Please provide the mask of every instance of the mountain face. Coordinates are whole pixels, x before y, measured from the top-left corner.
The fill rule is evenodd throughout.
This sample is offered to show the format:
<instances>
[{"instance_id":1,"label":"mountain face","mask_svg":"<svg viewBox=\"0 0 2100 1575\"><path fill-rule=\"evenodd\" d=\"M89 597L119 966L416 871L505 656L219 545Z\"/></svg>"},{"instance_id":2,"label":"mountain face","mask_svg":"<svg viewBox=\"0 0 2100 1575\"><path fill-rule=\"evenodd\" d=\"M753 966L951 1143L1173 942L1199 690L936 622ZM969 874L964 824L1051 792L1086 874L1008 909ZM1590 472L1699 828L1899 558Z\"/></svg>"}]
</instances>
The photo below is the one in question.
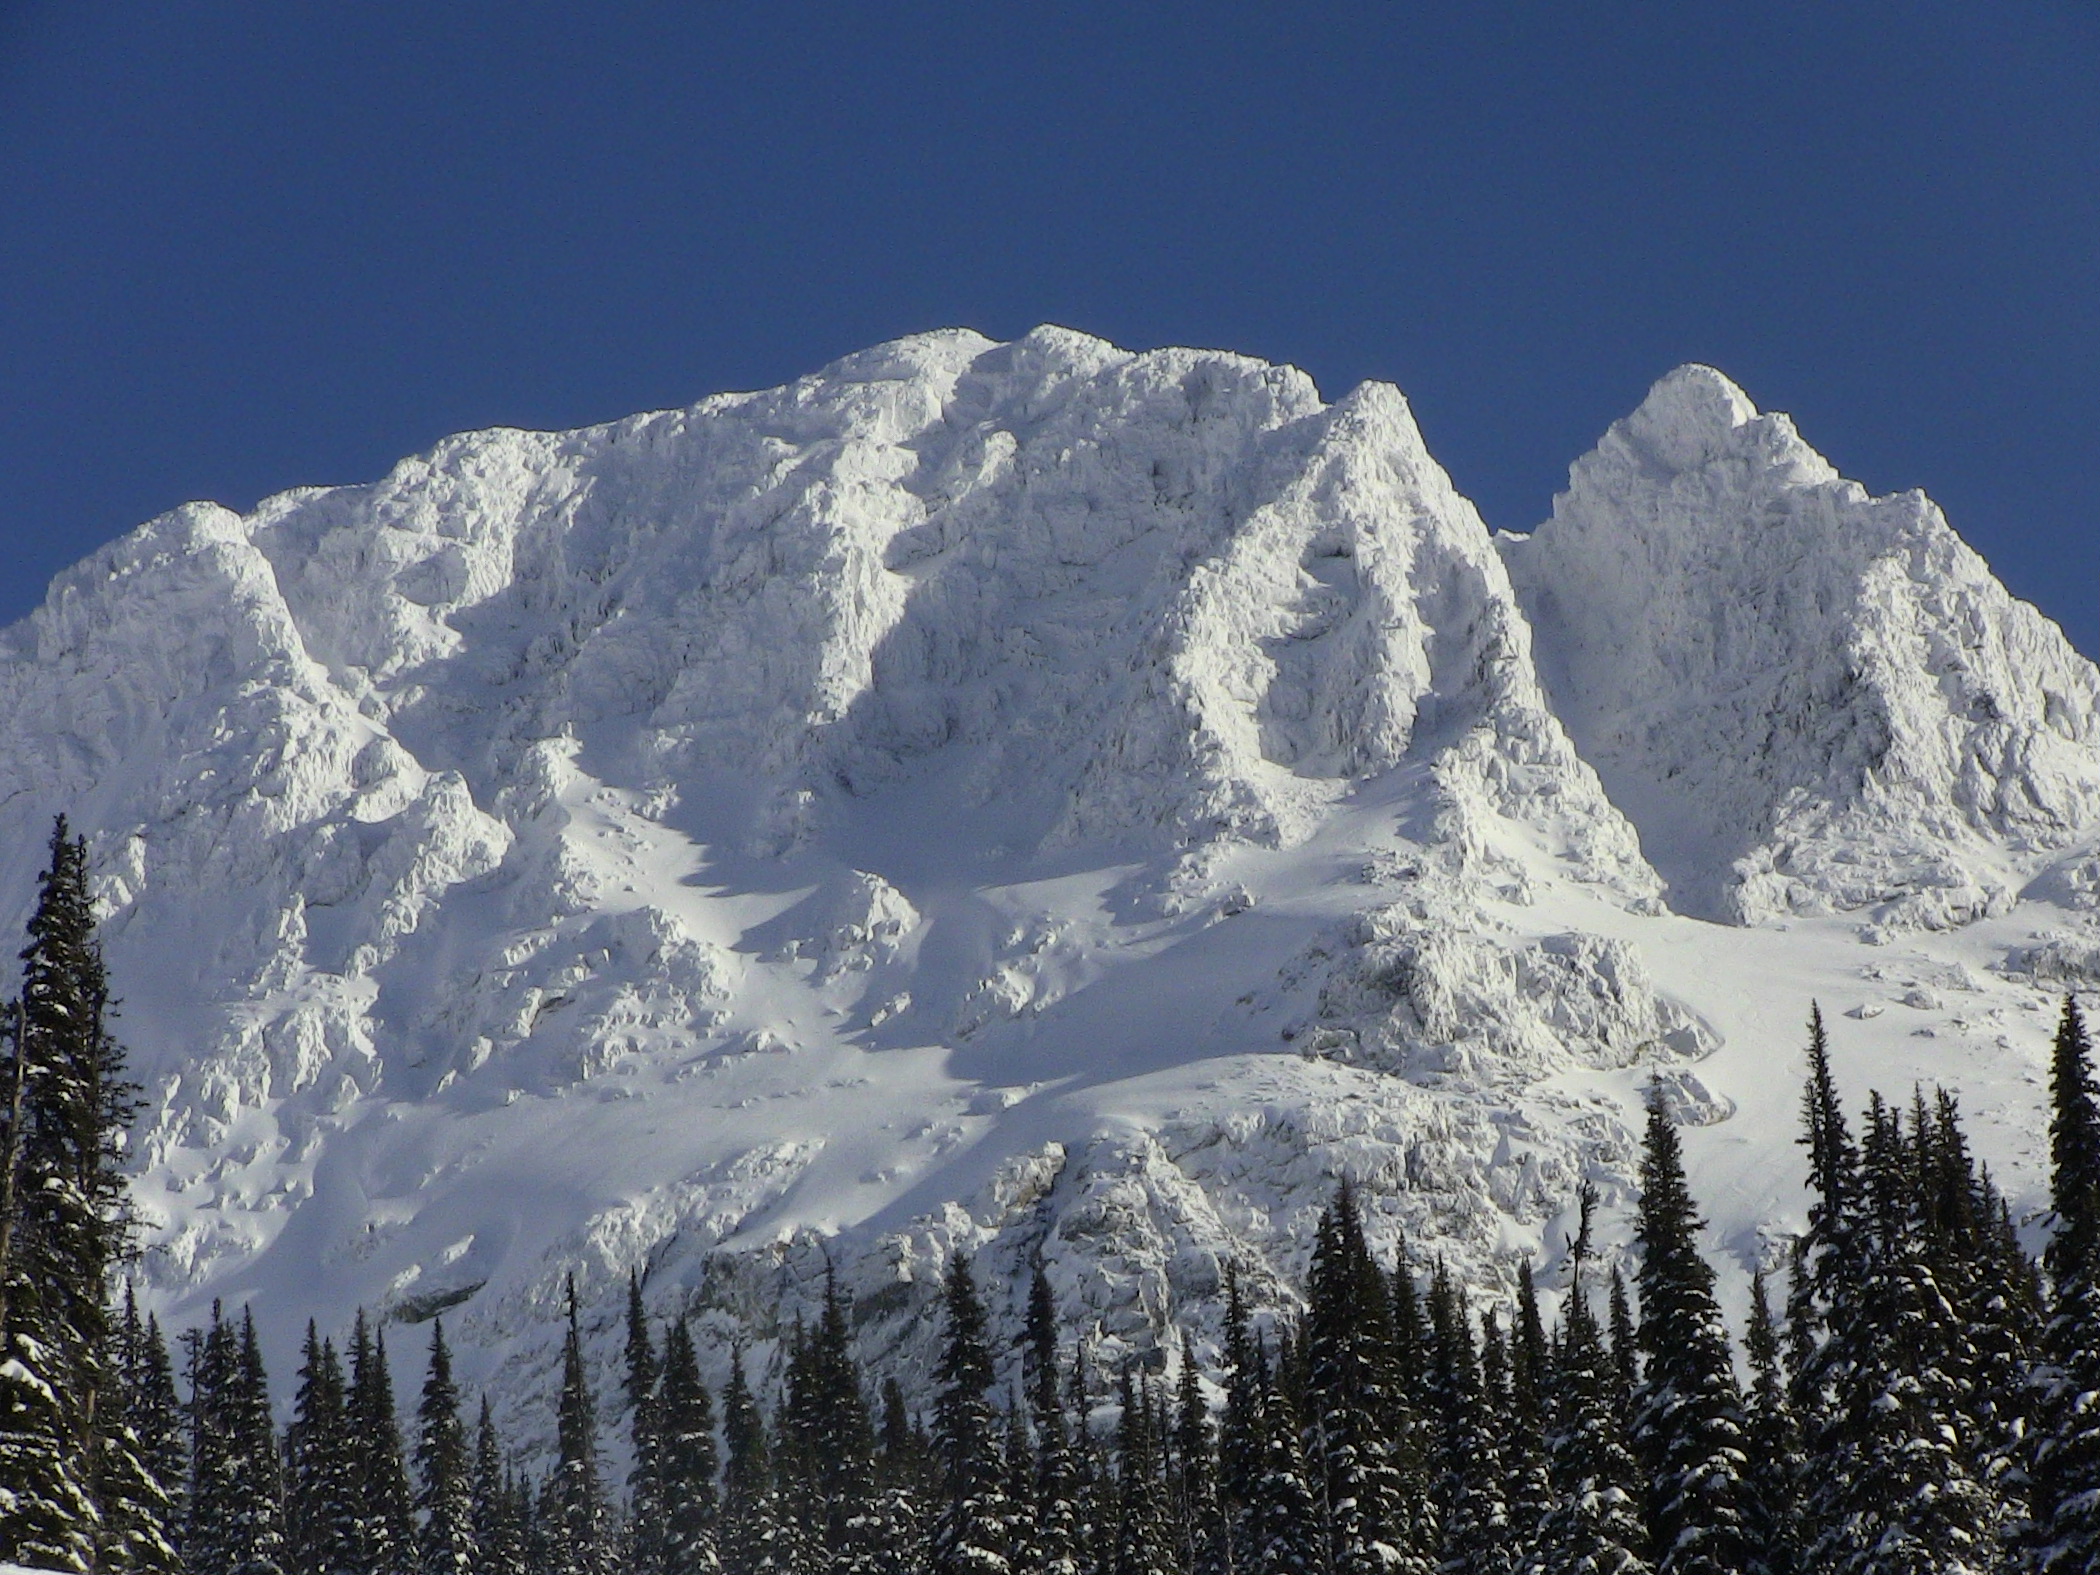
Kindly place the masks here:
<instances>
[{"instance_id":1,"label":"mountain face","mask_svg":"<svg viewBox=\"0 0 2100 1575\"><path fill-rule=\"evenodd\" d=\"M870 1353L924 1353L941 1261L972 1249L995 1300L1036 1255L1104 1358L1153 1350L1169 1317L1213 1326L1223 1263L1286 1303L1336 1176L1361 1182L1376 1238L1444 1258L1492 1295L1526 1255L1556 1263L1577 1182L1629 1199L1639 1091L1655 1081L1692 1132L1693 1173L1733 1260L1756 1263L1800 1214L1792 1103L1809 997L1839 1013L1848 1087L1942 1078L1963 1088L1981 1148L2015 1189L2035 1184L2034 1120L2051 993L2100 975L2100 677L2036 611L2012 600L1920 495L1871 499L1710 369L1674 372L1575 469L1551 520L1527 537L1494 537L1429 456L1401 395L1374 383L1328 405L1299 371L1208 351L1132 353L1049 327L1008 345L953 331L877 347L791 385L570 433L455 437L374 485L285 493L246 515L190 504L84 561L0 645L0 889L23 915L52 814L88 832L126 1038L151 1100L136 1137L149 1298L179 1322L216 1297L247 1300L280 1354L309 1317L447 1315L469 1368L533 1423L562 1274L573 1267L607 1331L629 1270L716 1341L793 1316L835 1262Z\"/></svg>"}]
</instances>

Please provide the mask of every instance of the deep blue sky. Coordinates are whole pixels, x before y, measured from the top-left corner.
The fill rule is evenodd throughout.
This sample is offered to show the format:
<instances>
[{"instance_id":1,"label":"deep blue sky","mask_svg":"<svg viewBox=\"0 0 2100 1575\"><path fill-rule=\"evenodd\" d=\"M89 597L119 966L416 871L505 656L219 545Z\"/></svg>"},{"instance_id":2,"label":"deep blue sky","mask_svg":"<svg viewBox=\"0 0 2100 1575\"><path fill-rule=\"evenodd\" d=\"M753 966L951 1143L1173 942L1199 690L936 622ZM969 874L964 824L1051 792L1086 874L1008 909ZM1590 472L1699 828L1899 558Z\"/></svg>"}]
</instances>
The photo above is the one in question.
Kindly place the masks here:
<instances>
[{"instance_id":1,"label":"deep blue sky","mask_svg":"<svg viewBox=\"0 0 2100 1575\"><path fill-rule=\"evenodd\" d=\"M1139 347L1194 342L1298 363L1333 397L1368 376L1395 381L1411 396L1434 451L1496 526L1523 530L1543 517L1569 463L1673 364L1710 360L1875 490L1923 485L2010 583L2100 649L2100 7L2058 4L1364 5L623 3L0 0L0 617L25 611L57 567L164 508L196 496L244 507L284 485L369 479L447 432L483 424L572 425L785 379L888 336L958 322L1004 337L1053 320Z\"/></svg>"}]
</instances>

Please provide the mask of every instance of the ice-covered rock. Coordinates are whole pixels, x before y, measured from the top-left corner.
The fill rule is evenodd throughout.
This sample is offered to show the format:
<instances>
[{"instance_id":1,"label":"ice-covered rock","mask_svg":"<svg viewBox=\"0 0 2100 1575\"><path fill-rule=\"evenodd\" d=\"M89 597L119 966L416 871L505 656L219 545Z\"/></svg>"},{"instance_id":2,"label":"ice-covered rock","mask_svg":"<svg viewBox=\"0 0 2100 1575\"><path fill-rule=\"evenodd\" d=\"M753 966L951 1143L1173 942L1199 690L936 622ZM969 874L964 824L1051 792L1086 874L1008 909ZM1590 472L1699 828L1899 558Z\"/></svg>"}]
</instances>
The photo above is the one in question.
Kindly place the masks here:
<instances>
[{"instance_id":1,"label":"ice-covered rock","mask_svg":"<svg viewBox=\"0 0 2100 1575\"><path fill-rule=\"evenodd\" d=\"M1921 498L1867 499L1712 372L1677 373L1578 467L1551 523L1503 551L1427 452L1403 397L1372 383L1329 405L1301 372L1223 353L1118 348L1050 327L1004 345L958 330L881 345L792 384L563 434L497 430L451 438L371 486L288 492L247 514L180 508L71 569L0 643L0 899L22 914L53 813L87 832L127 1038L151 1100L136 1137L144 1294L178 1324L223 1293L249 1297L275 1350L363 1305L409 1321L445 1310L467 1372L535 1427L563 1277L573 1269L604 1344L633 1271L658 1309L691 1311L709 1348L807 1310L829 1264L855 1298L865 1347L924 1361L945 1257L972 1250L1001 1298L1038 1257L1103 1359L1161 1360L1170 1320L1214 1339L1222 1267L1235 1262L1267 1315L1285 1310L1336 1176L1358 1180L1379 1250L1442 1258L1491 1295L1532 1255L1551 1284L1579 1183L1629 1202L1642 1089L1654 1084L1724 1188L1728 1251L1754 1262L1792 1107L1783 1069L1810 991L1859 993L1813 916L1863 914L1885 948L1888 1028L1978 1055L1962 1023L1998 1024L2060 983L2096 978L2073 931L2023 950L1981 926L1966 958L1897 956L1918 934L2030 899L2075 927L2093 903L2095 676L2044 622L2004 594ZM1926 1049L1879 1050L1906 1086ZM1752 925L1727 931L1669 912L1672 903Z\"/></svg>"},{"instance_id":2,"label":"ice-covered rock","mask_svg":"<svg viewBox=\"0 0 2100 1575\"><path fill-rule=\"evenodd\" d=\"M2100 675L2037 610L2012 598L1920 492L1873 498L1810 449L1784 415L1762 414L1718 371L1691 365L1669 375L1575 467L1548 523L1504 548L1538 635L1557 709L1671 885L1671 902L1682 910L1744 923L1787 913L1859 912L1884 927L1951 926L2009 907L2028 874L2100 817Z\"/></svg>"}]
</instances>

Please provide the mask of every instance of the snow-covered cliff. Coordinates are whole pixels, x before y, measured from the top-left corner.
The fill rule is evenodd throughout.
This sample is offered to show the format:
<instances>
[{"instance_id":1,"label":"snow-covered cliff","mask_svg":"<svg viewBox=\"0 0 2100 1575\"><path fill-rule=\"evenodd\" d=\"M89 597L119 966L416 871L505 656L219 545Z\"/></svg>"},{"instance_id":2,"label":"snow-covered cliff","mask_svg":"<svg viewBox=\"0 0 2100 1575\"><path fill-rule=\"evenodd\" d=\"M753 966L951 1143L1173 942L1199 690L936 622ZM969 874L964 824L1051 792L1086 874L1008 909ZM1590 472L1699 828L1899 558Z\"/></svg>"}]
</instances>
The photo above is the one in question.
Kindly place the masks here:
<instances>
[{"instance_id":1,"label":"snow-covered cliff","mask_svg":"<svg viewBox=\"0 0 2100 1575\"><path fill-rule=\"evenodd\" d=\"M1800 1021L1812 992L1844 1011L1856 1088L1940 1075L1967 1086L1984 1151L2025 1186L2046 993L2099 970L2100 678L2035 611L2011 600L1922 497L1870 499L1711 370L1675 372L1576 469L1551 522L1499 543L1428 455L1402 396L1373 383L1327 405L1301 372L1220 353L1122 350L1047 327L1009 345L954 331L879 346L791 385L572 433L454 437L373 486L287 493L246 516L190 504L82 562L0 644L0 897L24 910L46 825L63 808L90 834L127 1038L153 1100L138 1137L149 1291L178 1320L215 1295L249 1299L272 1340L369 1304L411 1319L448 1305L471 1367L525 1404L564 1269L608 1320L628 1270L712 1330L797 1309L828 1254L856 1297L870 1350L925 1341L921 1307L951 1246L977 1249L995 1285L1037 1253L1104 1352L1149 1350L1172 1313L1207 1319L1226 1258L1280 1296L1336 1174L1363 1180L1375 1225L1493 1285L1526 1253L1552 1258L1579 1178L1626 1197L1637 1090L1659 1078L1684 1116L1722 1246L1747 1263L1798 1208L1790 1125Z\"/></svg>"}]
</instances>

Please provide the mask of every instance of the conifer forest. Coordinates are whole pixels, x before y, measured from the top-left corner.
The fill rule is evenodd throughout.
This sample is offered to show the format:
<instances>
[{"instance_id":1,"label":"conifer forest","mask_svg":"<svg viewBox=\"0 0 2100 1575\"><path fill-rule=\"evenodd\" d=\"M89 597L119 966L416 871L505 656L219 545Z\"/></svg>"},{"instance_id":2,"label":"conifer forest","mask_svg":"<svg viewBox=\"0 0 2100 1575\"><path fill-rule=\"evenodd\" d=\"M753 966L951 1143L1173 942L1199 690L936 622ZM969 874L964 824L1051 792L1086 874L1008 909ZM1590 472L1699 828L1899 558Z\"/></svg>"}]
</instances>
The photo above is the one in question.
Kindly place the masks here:
<instances>
[{"instance_id":1,"label":"conifer forest","mask_svg":"<svg viewBox=\"0 0 2100 1575\"><path fill-rule=\"evenodd\" d=\"M1605 1268L1587 1192L1552 1319L1526 1265L1507 1304L1480 1305L1437 1263L1377 1261L1346 1183L1321 1216L1299 1317L1250 1309L1230 1268L1221 1362L1206 1372L1172 1339L1159 1366L1096 1371L1073 1346L1039 1267L1020 1328L997 1327L966 1257L947 1266L938 1364L923 1387L856 1360L852 1309L834 1289L764 1373L734 1347L726 1385L709 1386L686 1323L651 1318L632 1282L618 1391L594 1393L570 1290L551 1466L520 1452L454 1377L441 1317L413 1334L422 1376L412 1411L396 1410L404 1332L360 1317L349 1330L309 1330L297 1372L274 1390L250 1316L230 1309L172 1337L129 1293L123 1138L139 1101L116 1038L80 841L59 821L28 934L19 997L6 1010L0 1193L0 1558L36 1569L133 1575L1353 1575L1902 1575L2100 1571L2100 1092L2078 1003L2065 999L2051 1062L2051 1194L2035 1261L2006 1200L1971 1154L1954 1094L1930 1088L1845 1109L1820 1013L1811 1011L1800 1139L1812 1206L1782 1274L1756 1277L1745 1327L1725 1322L1673 1122L1659 1094L1649 1103L1629 1275Z\"/></svg>"}]
</instances>

